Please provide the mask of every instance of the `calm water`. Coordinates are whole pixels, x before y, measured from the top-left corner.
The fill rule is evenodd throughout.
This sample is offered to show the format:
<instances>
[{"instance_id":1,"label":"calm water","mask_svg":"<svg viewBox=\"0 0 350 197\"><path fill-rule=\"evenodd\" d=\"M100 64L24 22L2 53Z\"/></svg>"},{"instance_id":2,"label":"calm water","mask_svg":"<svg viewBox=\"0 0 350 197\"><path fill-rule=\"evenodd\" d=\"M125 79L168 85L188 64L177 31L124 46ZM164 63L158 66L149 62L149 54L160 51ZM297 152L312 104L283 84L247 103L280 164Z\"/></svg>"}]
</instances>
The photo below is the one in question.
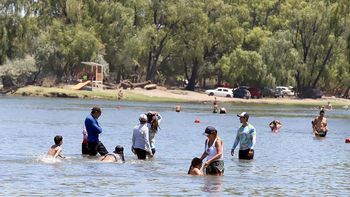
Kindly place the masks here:
<instances>
[{"instance_id":1,"label":"calm water","mask_svg":"<svg viewBox=\"0 0 350 197\"><path fill-rule=\"evenodd\" d=\"M302 196L306 195L319 196L348 196L350 192L350 144L344 144L345 137L350 137L350 112L339 109L325 113L329 120L330 132L326 138L319 139L312 136L310 128L312 119L318 112L310 108L290 106L239 105L225 104L228 115L212 114L210 104L182 104L183 111L179 113L174 112L174 103L161 104L65 99L14 97L0 97L0 138L0 142L1 196L38 195L48 195L75 196L88 195L92 196L107 195L148 196L152 195L167 196L177 195L184 196L226 196L230 195L255 196ZM80 155L82 137L81 132L84 120L93 105L101 105L103 112L99 121L104 130L100 138L110 152L118 144L125 146L126 163L122 164L100 163L93 159L84 158ZM216 126L224 143L225 177L193 177L186 175L191 159L195 156L199 157L203 151L205 138L202 134L207 125ZM137 121L139 114L149 110L159 111L163 117L161 128L156 140L157 153L153 161L137 161L130 151L132 130ZM240 125L238 118L232 115L245 110L251 114L250 122L257 128L257 142L254 160L246 162L237 160L237 155L231 157L230 152L237 129ZM68 158L59 162L43 162L42 158L53 143L53 137L57 134L64 136L63 153ZM269 132L268 123L275 118L280 119L284 125L279 134ZM200 124L193 123L196 118L201 120Z\"/></svg>"}]
</instances>

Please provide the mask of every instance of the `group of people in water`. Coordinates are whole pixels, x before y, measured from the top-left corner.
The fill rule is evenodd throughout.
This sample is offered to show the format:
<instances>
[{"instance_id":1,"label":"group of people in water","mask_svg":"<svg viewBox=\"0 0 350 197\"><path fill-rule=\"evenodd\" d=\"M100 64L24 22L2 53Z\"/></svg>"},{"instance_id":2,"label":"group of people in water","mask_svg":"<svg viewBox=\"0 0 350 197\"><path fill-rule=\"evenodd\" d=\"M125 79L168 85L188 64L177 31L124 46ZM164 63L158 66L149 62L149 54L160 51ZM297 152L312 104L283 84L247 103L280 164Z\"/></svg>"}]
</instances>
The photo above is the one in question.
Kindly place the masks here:
<instances>
[{"instance_id":1,"label":"group of people in water","mask_svg":"<svg viewBox=\"0 0 350 197\"><path fill-rule=\"evenodd\" d=\"M207 126L203 134L208 138L204 141L205 148L201 156L193 158L187 174L196 175L213 175L220 176L224 174L223 145L223 141L219 136L216 128L212 126ZM113 153L109 153L103 144L99 139L99 134L103 132L97 120L102 114L101 108L97 107L93 107L90 114L86 118L84 124L82 148L82 154L93 156L100 155L99 161L106 162L125 162L124 155L124 147L117 145ZM150 111L139 115L139 123L133 128L132 143L131 150L139 159L144 161L147 157L151 159L156 152L155 145L155 136L160 128L160 124L162 117L159 113ZM238 145L239 147L238 155L239 159L250 160L254 158L254 149L256 142L256 130L254 126L249 123L249 113L243 112L237 115L241 124L237 131L234 143L231 149L231 155L233 156ZM316 136L325 137L328 131L327 120L324 115L324 110L321 110L318 116L312 121L313 132ZM61 154L62 150L61 146L63 142L63 137L58 135L54 139L55 144L51 146L48 152L48 156L64 158ZM272 132L278 132L282 125L281 121L275 120L269 124ZM203 166L204 159L205 161Z\"/></svg>"},{"instance_id":2,"label":"group of people in water","mask_svg":"<svg viewBox=\"0 0 350 197\"><path fill-rule=\"evenodd\" d=\"M98 159L103 162L125 162L124 155L124 147L117 145L113 153L109 153L102 142L99 139L99 134L102 133L102 129L98 122L98 118L102 115L102 111L100 107L93 107L90 114L86 118L84 122L83 136L82 147L82 154L85 155L96 156L98 153L101 157ZM135 126L133 130L132 143L132 152L137 155L138 159L144 159L153 157L156 151L155 146L155 136L157 132L160 128L159 125L161 121L162 117L159 113L150 111L146 113L139 116L139 124ZM64 158L60 154L62 150L60 146L62 145L63 141L62 136L55 136L54 141L56 143L52 146L48 152L48 155L54 157L54 158L59 157Z\"/></svg>"}]
</instances>

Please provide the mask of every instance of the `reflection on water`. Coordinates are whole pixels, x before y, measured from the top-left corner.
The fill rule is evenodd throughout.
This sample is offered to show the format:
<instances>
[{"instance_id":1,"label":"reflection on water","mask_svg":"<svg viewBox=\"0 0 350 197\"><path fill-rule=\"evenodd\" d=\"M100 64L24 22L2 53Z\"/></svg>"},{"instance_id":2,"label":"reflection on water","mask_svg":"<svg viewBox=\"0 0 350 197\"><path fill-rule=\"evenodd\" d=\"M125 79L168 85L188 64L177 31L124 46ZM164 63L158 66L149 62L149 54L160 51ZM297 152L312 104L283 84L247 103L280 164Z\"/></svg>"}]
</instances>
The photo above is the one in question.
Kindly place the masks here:
<instances>
[{"instance_id":1,"label":"reflection on water","mask_svg":"<svg viewBox=\"0 0 350 197\"><path fill-rule=\"evenodd\" d=\"M182 109L180 113L173 112L175 103L142 103L65 99L14 97L0 97L0 138L2 142L0 146L0 169L4 169L0 177L1 187L0 196L50 195L73 196L115 196L119 195L138 196L190 196L230 196L234 195L249 196L346 196L350 191L350 161L350 145L344 143L344 139L350 136L349 122L350 112L340 109L326 112L329 122L330 131L325 138L313 137L310 122L319 112L310 107L222 104L227 110L229 114L211 114L212 104L181 104ZM117 145L124 145L126 163L100 163L97 157L83 157L80 153L82 136L81 132L83 121L93 105L101 105L103 113L99 121L103 129L101 140L110 152ZM224 148L225 176L219 177L203 177L187 176L187 170L192 158L200 156L203 151L205 138L202 134L207 125L215 126L223 140ZM137 124L139 114L149 110L159 111L163 117L161 128L156 139L156 155L151 161L138 161L130 150L133 125ZM230 152L239 124L236 114L245 110L251 114L250 122L257 128L257 142L254 161L239 161L237 154L232 157ZM47 160L44 156L53 142L53 137L58 134L64 136L63 150L62 154L68 158L59 161ZM268 125L273 119L278 119L284 124L280 133L272 133ZM200 119L201 124L195 124L194 119ZM121 106L118 110L115 106Z\"/></svg>"},{"instance_id":2,"label":"reflection on water","mask_svg":"<svg viewBox=\"0 0 350 197\"><path fill-rule=\"evenodd\" d=\"M202 190L203 192L212 193L221 193L222 189L222 178L224 177L216 176L206 176L204 179L204 187L203 185Z\"/></svg>"}]
</instances>

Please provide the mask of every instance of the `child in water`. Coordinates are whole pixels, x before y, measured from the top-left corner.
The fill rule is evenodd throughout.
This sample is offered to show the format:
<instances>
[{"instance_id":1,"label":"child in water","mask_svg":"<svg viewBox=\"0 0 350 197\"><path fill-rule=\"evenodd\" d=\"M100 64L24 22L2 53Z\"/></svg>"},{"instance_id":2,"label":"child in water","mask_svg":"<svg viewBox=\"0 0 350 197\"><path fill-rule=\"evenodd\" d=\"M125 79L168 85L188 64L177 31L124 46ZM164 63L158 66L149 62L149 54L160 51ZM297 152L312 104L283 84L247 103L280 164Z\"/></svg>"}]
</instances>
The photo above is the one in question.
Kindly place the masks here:
<instances>
[{"instance_id":1,"label":"child in water","mask_svg":"<svg viewBox=\"0 0 350 197\"><path fill-rule=\"evenodd\" d=\"M202 176L203 174L201 170L202 164L202 160L196 157L192 159L191 165L188 171L188 174L191 175L197 175Z\"/></svg>"},{"instance_id":2,"label":"child in water","mask_svg":"<svg viewBox=\"0 0 350 197\"><path fill-rule=\"evenodd\" d=\"M59 146L61 146L63 142L63 137L59 135L55 136L54 140L55 144L51 146L51 147L48 152L47 155L52 157L55 158L59 157L62 158L66 158L64 157L60 154L62 150L63 149Z\"/></svg>"}]
</instances>

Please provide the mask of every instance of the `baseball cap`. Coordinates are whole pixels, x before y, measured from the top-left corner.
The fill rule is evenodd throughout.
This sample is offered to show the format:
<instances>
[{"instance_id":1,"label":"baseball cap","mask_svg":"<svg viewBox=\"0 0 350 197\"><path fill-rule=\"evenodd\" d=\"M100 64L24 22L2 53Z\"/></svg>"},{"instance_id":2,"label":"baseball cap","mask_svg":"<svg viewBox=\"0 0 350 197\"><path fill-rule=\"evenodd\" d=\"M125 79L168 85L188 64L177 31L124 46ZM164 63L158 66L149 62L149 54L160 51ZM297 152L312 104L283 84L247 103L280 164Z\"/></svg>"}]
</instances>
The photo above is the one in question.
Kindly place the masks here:
<instances>
[{"instance_id":1,"label":"baseball cap","mask_svg":"<svg viewBox=\"0 0 350 197\"><path fill-rule=\"evenodd\" d=\"M121 146L119 145L115 147L114 153L119 153L123 152L124 148Z\"/></svg>"},{"instance_id":2,"label":"baseball cap","mask_svg":"<svg viewBox=\"0 0 350 197\"><path fill-rule=\"evenodd\" d=\"M241 114L237 114L238 117L242 117L249 118L249 114L246 112L242 112Z\"/></svg>"},{"instance_id":3,"label":"baseball cap","mask_svg":"<svg viewBox=\"0 0 350 197\"><path fill-rule=\"evenodd\" d=\"M139 117L140 122L141 120L146 121L147 121L147 115L145 114L141 114Z\"/></svg>"},{"instance_id":4,"label":"baseball cap","mask_svg":"<svg viewBox=\"0 0 350 197\"><path fill-rule=\"evenodd\" d=\"M204 131L203 135L207 135L215 133L215 131L217 131L215 127L211 126L207 126L209 127L206 127L205 132Z\"/></svg>"}]
</instances>

